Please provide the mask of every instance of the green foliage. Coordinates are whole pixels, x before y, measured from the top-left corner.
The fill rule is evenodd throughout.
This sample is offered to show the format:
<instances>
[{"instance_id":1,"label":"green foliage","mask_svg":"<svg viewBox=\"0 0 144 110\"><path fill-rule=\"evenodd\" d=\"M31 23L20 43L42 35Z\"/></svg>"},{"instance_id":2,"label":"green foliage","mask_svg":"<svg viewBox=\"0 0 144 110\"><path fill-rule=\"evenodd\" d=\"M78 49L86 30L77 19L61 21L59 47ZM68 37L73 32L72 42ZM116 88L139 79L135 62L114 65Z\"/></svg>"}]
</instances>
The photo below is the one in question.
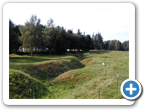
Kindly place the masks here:
<instances>
[{"instance_id":1,"label":"green foliage","mask_svg":"<svg viewBox=\"0 0 144 110\"><path fill-rule=\"evenodd\" d=\"M65 53L67 48L66 45L66 33L64 29L60 29L57 36L56 37L56 41L55 50L58 54Z\"/></svg>"},{"instance_id":2,"label":"green foliage","mask_svg":"<svg viewBox=\"0 0 144 110\"><path fill-rule=\"evenodd\" d=\"M85 48L87 50L93 49L93 43L91 38L90 35L86 35L88 36L85 36L86 43Z\"/></svg>"},{"instance_id":3,"label":"green foliage","mask_svg":"<svg viewBox=\"0 0 144 110\"><path fill-rule=\"evenodd\" d=\"M42 98L42 96L47 94L48 92L47 88L39 81L28 75L18 70L10 70L9 79L9 98L12 99L38 99Z\"/></svg>"},{"instance_id":4,"label":"green foliage","mask_svg":"<svg viewBox=\"0 0 144 110\"><path fill-rule=\"evenodd\" d=\"M122 44L122 50L127 51L129 51L129 41L124 41Z\"/></svg>"},{"instance_id":5,"label":"green foliage","mask_svg":"<svg viewBox=\"0 0 144 110\"><path fill-rule=\"evenodd\" d=\"M82 33L81 34L80 29L78 29L77 34L77 35L81 35Z\"/></svg>"},{"instance_id":6,"label":"green foliage","mask_svg":"<svg viewBox=\"0 0 144 110\"><path fill-rule=\"evenodd\" d=\"M94 34L92 35L93 45L94 47L92 48L96 49L97 47L98 42L95 35Z\"/></svg>"},{"instance_id":7,"label":"green foliage","mask_svg":"<svg viewBox=\"0 0 144 110\"><path fill-rule=\"evenodd\" d=\"M45 27L50 28L54 28L56 26L52 23L54 23L54 20L50 18L47 22L47 26Z\"/></svg>"},{"instance_id":8,"label":"green foliage","mask_svg":"<svg viewBox=\"0 0 144 110\"><path fill-rule=\"evenodd\" d=\"M31 17L29 22L27 21L24 26L20 26L20 31L22 35L20 38L20 39L22 43L22 47L23 47L32 54L34 50L34 49L39 48L41 48L42 40L42 36L41 38L42 34L42 27L40 23L40 19L37 19L37 17L32 15L32 17Z\"/></svg>"},{"instance_id":9,"label":"green foliage","mask_svg":"<svg viewBox=\"0 0 144 110\"><path fill-rule=\"evenodd\" d=\"M104 48L105 50L109 50L110 43L109 45L110 42L109 39L108 41L104 41Z\"/></svg>"},{"instance_id":10,"label":"green foliage","mask_svg":"<svg viewBox=\"0 0 144 110\"><path fill-rule=\"evenodd\" d=\"M102 38L101 33L99 33L95 35L93 33L92 40L93 38L94 49L100 50L103 49L104 44L103 41L103 36Z\"/></svg>"},{"instance_id":11,"label":"green foliage","mask_svg":"<svg viewBox=\"0 0 144 110\"><path fill-rule=\"evenodd\" d=\"M54 49L56 44L56 39L57 33L58 33L56 29L52 28L49 28L45 27L43 31L43 36L44 48L48 48L50 53L51 52L53 47Z\"/></svg>"},{"instance_id":12,"label":"green foliage","mask_svg":"<svg viewBox=\"0 0 144 110\"><path fill-rule=\"evenodd\" d=\"M86 41L84 36L83 35L79 35L80 39L79 37L80 41L79 44L80 42L80 49L84 51L85 49L86 51Z\"/></svg>"},{"instance_id":13,"label":"green foliage","mask_svg":"<svg viewBox=\"0 0 144 110\"><path fill-rule=\"evenodd\" d=\"M107 40L109 41L105 41L104 44L104 49L107 50L124 50L120 41L118 40Z\"/></svg>"},{"instance_id":14,"label":"green foliage","mask_svg":"<svg viewBox=\"0 0 144 110\"><path fill-rule=\"evenodd\" d=\"M18 49L19 40L18 39L18 32L16 30L17 27L15 25L10 19L9 21L9 53L12 53L13 51Z\"/></svg>"},{"instance_id":15,"label":"green foliage","mask_svg":"<svg viewBox=\"0 0 144 110\"><path fill-rule=\"evenodd\" d=\"M103 38L100 32L96 33L96 35L93 34L92 37L89 35L82 34L82 33L79 28L77 32L78 33L73 33L73 31L71 30L66 31L63 27L58 26L56 27L53 19L49 19L47 22L47 25L43 26L44 25L40 24L40 19L37 19L37 16L32 15L29 21L26 22L24 26L20 25L17 26L12 23L12 21L9 21L10 26L9 24L10 41L9 39L10 44L9 49L10 47L10 53L18 51L26 52L30 52L31 54L35 52L49 52L46 54L64 54L69 48L69 51L88 51L93 49L98 50L104 50L102 49L109 50L124 50L128 51L129 49L129 41L126 41L122 43L120 41L116 40L110 40L103 42Z\"/></svg>"},{"instance_id":16,"label":"green foliage","mask_svg":"<svg viewBox=\"0 0 144 110\"><path fill-rule=\"evenodd\" d=\"M97 49L99 50L103 49L103 36L102 38L101 33L100 33L96 34L96 35L98 43L98 45Z\"/></svg>"},{"instance_id":17,"label":"green foliage","mask_svg":"<svg viewBox=\"0 0 144 110\"><path fill-rule=\"evenodd\" d=\"M121 50L121 42L120 41L116 41L115 44L115 50Z\"/></svg>"}]
</instances>

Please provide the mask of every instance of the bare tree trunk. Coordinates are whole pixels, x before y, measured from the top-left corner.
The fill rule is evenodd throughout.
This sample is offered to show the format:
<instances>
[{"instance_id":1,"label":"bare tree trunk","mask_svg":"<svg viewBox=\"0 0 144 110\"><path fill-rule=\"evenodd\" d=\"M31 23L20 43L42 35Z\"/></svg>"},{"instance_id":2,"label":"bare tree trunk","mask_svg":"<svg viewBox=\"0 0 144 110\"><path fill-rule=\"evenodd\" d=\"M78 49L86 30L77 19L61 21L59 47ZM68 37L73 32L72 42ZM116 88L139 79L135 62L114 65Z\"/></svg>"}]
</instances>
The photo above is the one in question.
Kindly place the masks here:
<instances>
[{"instance_id":1,"label":"bare tree trunk","mask_svg":"<svg viewBox=\"0 0 144 110\"><path fill-rule=\"evenodd\" d=\"M31 51L31 55L32 57L32 53Z\"/></svg>"}]
</instances>

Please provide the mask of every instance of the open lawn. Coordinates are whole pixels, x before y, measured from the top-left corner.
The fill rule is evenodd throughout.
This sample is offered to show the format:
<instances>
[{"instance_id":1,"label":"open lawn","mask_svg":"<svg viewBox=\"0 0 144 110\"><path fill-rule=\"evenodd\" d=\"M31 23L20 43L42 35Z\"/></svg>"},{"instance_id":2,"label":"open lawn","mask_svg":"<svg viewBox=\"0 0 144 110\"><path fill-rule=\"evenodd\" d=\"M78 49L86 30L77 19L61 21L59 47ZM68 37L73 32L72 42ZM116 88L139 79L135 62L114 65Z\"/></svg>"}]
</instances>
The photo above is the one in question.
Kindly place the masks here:
<instances>
[{"instance_id":1,"label":"open lawn","mask_svg":"<svg viewBox=\"0 0 144 110\"><path fill-rule=\"evenodd\" d=\"M9 98L15 99L19 98L20 99L74 99L98 99L98 91L100 91L100 99L121 99L122 97L120 90L120 86L123 81L128 78L129 72L129 51L89 51L91 52L77 53L67 53L64 55L34 55L33 57L26 55L22 55L10 54L9 57ZM119 74L118 83L118 90L117 87L117 74ZM102 65L103 61L106 65Z\"/></svg>"}]
</instances>

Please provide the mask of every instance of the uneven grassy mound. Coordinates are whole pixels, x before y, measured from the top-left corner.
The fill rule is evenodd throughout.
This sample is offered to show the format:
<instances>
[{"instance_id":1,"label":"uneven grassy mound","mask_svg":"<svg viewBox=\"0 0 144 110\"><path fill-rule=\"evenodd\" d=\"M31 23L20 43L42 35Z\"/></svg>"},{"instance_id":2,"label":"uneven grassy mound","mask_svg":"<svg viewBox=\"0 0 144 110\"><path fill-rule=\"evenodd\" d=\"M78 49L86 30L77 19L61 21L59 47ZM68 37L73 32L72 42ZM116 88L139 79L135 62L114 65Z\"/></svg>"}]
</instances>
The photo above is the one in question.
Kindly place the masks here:
<instances>
[{"instance_id":1,"label":"uneven grassy mound","mask_svg":"<svg viewBox=\"0 0 144 110\"><path fill-rule=\"evenodd\" d=\"M24 57L23 59L20 57L16 57L18 58L12 57L11 60L11 64L13 64L13 61L17 62L22 60L23 61L25 60L27 63L28 64L18 63L15 65L11 65L9 66L13 68L11 69L10 70L10 75L9 79L10 83L10 98L13 99L24 99L29 98L27 99L36 98L43 98L45 95L45 93L48 93L50 97L54 95L53 91L49 91L49 85L52 79L58 76L63 73L73 69L76 69L84 67L84 66L80 61L80 60L73 56L66 56L68 57L63 57L63 59L53 60L49 61L49 60L43 62L29 63L31 61L27 61L29 60L38 61L33 57L34 58L26 57L28 58ZM44 60L39 58L39 61L41 61ZM47 58L43 58L45 59ZM55 87L54 85L53 87Z\"/></svg>"},{"instance_id":2,"label":"uneven grassy mound","mask_svg":"<svg viewBox=\"0 0 144 110\"><path fill-rule=\"evenodd\" d=\"M74 69L80 68L84 66L84 65L80 63L77 59L73 58L68 61L59 61L57 60L49 61L38 63L27 65L24 66L22 70L27 73L33 77L34 77L41 80L41 79L44 80L49 77L55 77L67 71Z\"/></svg>"},{"instance_id":3,"label":"uneven grassy mound","mask_svg":"<svg viewBox=\"0 0 144 110\"><path fill-rule=\"evenodd\" d=\"M42 96L47 94L48 92L48 91L44 85L39 81L34 78L33 78L30 76L18 70L10 70L9 77L9 98L12 99L31 99L33 98L38 99L42 97Z\"/></svg>"},{"instance_id":4,"label":"uneven grassy mound","mask_svg":"<svg viewBox=\"0 0 144 110\"><path fill-rule=\"evenodd\" d=\"M65 55L34 55L33 57L26 55L10 55L10 61L9 65L10 69L10 98L32 98L53 99L98 99L98 93L100 90L100 99L121 99L122 97L120 90L121 83L128 78L129 72L129 52L113 51L93 51L91 52L66 53ZM119 74L118 83L117 82L117 74ZM102 65L103 62L106 65Z\"/></svg>"},{"instance_id":5,"label":"uneven grassy mound","mask_svg":"<svg viewBox=\"0 0 144 110\"><path fill-rule=\"evenodd\" d=\"M70 64L71 63L77 67L77 68L81 68L85 66L76 58L71 58L70 60Z\"/></svg>"},{"instance_id":6,"label":"uneven grassy mound","mask_svg":"<svg viewBox=\"0 0 144 110\"><path fill-rule=\"evenodd\" d=\"M80 62L83 64L87 64L93 59L91 58L87 58L83 60Z\"/></svg>"}]
</instances>

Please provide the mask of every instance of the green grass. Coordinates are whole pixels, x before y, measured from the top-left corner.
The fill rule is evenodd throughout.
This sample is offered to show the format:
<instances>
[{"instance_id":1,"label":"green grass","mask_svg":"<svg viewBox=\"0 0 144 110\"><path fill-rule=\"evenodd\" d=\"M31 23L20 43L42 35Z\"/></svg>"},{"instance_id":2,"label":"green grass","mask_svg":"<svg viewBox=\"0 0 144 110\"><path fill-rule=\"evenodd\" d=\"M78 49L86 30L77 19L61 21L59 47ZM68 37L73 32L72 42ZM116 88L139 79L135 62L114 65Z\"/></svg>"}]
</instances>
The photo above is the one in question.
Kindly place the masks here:
<instances>
[{"instance_id":1,"label":"green grass","mask_svg":"<svg viewBox=\"0 0 144 110\"><path fill-rule=\"evenodd\" d=\"M21 56L23 55L17 55L13 54L9 55L10 78L10 98L31 98L54 99L89 99L94 98L92 99L98 98L97 94L101 89L100 98L105 99L118 99L122 98L120 91L120 86L123 81L129 77L124 76L120 76L118 80L119 80L118 85L118 90L117 87L117 79L116 75L114 71L120 75L129 75L129 51L93 51L91 52L77 53L71 54L73 53L67 53L64 55L54 55L47 56L43 55L39 56L40 55L35 55L32 57L27 55ZM25 87L25 95L21 90L15 83L21 85ZM36 96L37 90L33 90L38 86L36 85L42 85L37 87L41 90L40 95ZM25 78L31 82L26 83ZM105 61L106 66L101 65ZM31 91L34 91L35 95L31 95L34 93ZM33 82L35 84L29 84ZM34 88L31 90L32 86Z\"/></svg>"},{"instance_id":2,"label":"green grass","mask_svg":"<svg viewBox=\"0 0 144 110\"><path fill-rule=\"evenodd\" d=\"M10 98L15 99L26 99L33 98L38 99L43 98L41 97L45 95L48 94L49 91L48 90L44 85L43 83L42 83L38 80L28 75L23 72L22 72L19 70L11 70L10 68L9 80L10 84L9 82L9 98L12 99Z\"/></svg>"}]
</instances>

